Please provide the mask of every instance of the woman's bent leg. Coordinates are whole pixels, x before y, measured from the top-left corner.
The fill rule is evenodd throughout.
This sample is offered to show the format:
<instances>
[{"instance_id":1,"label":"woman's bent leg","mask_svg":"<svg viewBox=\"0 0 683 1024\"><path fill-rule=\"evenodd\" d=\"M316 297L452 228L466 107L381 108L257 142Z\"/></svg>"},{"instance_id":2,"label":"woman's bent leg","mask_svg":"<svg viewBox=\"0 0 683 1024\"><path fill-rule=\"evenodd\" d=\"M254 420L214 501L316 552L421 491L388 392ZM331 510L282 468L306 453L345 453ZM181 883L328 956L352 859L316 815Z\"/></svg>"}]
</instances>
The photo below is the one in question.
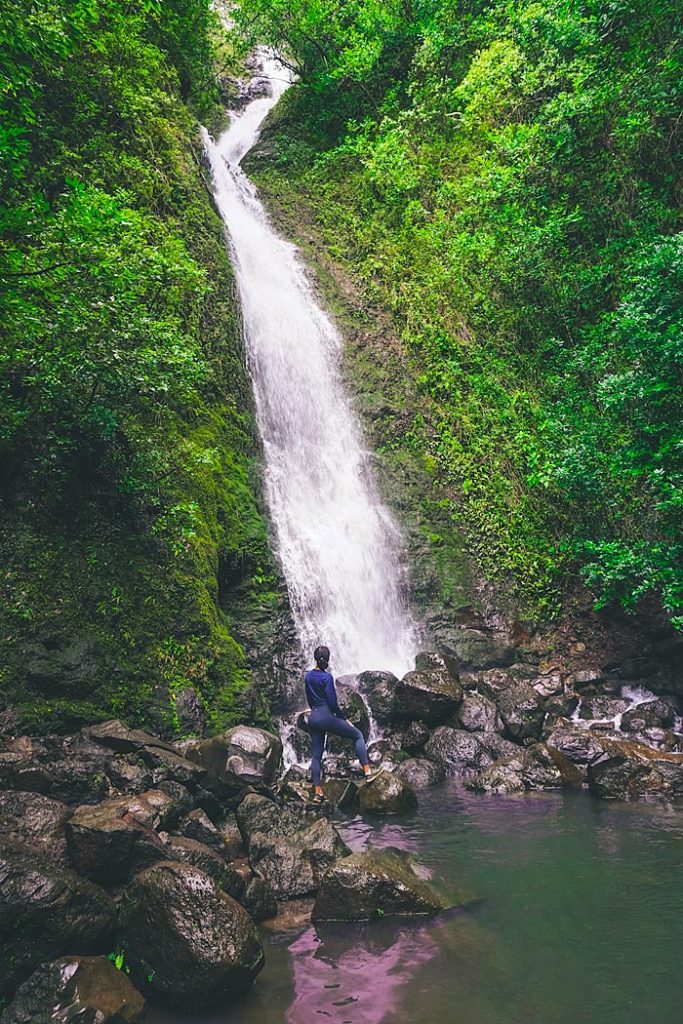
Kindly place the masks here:
<instances>
[{"instance_id":1,"label":"woman's bent leg","mask_svg":"<svg viewBox=\"0 0 683 1024\"><path fill-rule=\"evenodd\" d=\"M312 781L314 786L320 785L321 763L321 759L324 748L325 738L325 732L314 728L310 728L312 752L311 765Z\"/></svg>"},{"instance_id":2,"label":"woman's bent leg","mask_svg":"<svg viewBox=\"0 0 683 1024\"><path fill-rule=\"evenodd\" d=\"M354 740L356 752L362 766L369 764L366 745L361 731L344 720L331 715L330 718L326 720L325 727L326 732L342 737Z\"/></svg>"}]
</instances>

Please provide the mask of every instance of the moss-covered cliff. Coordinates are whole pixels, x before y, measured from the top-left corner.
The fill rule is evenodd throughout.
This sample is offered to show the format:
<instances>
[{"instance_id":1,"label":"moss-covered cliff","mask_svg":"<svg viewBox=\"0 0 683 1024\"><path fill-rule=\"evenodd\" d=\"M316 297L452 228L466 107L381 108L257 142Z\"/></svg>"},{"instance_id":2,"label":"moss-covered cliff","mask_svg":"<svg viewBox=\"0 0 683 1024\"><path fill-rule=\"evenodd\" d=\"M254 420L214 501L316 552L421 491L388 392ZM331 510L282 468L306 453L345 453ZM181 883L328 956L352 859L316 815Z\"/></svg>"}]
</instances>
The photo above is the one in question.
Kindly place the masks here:
<instances>
[{"instance_id":1,"label":"moss-covered cliff","mask_svg":"<svg viewBox=\"0 0 683 1024\"><path fill-rule=\"evenodd\" d=\"M203 165L197 120L218 114L214 71L216 23L207 3L119 3L107 0L78 4L49 0L2 7L3 47L12 87L3 93L3 241L0 250L3 338L0 353L0 557L3 599L0 603L0 681L4 701L18 711L24 727L47 730L116 715L169 732L191 728L198 695L213 728L239 719L265 723L278 682L275 630L288 618L259 500L259 462L230 264ZM266 673L257 695L248 665L257 647Z\"/></svg>"}]
</instances>

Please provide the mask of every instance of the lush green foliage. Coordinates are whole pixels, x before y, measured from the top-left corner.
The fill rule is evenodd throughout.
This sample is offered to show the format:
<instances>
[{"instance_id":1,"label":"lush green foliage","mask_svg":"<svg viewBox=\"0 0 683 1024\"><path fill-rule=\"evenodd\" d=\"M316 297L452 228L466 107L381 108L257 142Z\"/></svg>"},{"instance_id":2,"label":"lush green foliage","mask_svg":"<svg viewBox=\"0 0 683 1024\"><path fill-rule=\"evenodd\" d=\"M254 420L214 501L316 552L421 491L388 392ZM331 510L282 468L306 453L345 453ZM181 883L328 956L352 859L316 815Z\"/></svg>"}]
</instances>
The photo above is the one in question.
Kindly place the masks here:
<instances>
[{"instance_id":1,"label":"lush green foliage","mask_svg":"<svg viewBox=\"0 0 683 1024\"><path fill-rule=\"evenodd\" d=\"M34 726L48 727L115 713L170 729L174 723L173 694L192 684L204 695L217 726L242 713L249 676L230 618L240 600L257 606L272 600L267 536L254 496L254 441L229 264L203 177L195 116L210 117L218 107L213 58L215 21L207 0L0 0L2 240L0 244L0 460L1 546L5 593L0 618L4 690ZM82 639L88 653L81 663L70 649Z\"/></svg>"},{"instance_id":2,"label":"lush green foliage","mask_svg":"<svg viewBox=\"0 0 683 1024\"><path fill-rule=\"evenodd\" d=\"M440 477L455 488L454 515L465 521L484 569L514 580L536 612L552 611L562 584L579 568L601 604L617 599L632 608L645 594L656 597L675 618L683 605L681 262L679 149L682 71L679 50L683 13L674 0L622 0L576 3L565 0L407 0L394 2L315 0L240 0L239 31L279 47L301 74L302 87L288 98L272 128L279 140L259 177L276 201L304 201L313 209L332 255L351 269L369 300L391 310L410 349L424 400L410 432L395 439L429 455Z\"/></svg>"}]
</instances>

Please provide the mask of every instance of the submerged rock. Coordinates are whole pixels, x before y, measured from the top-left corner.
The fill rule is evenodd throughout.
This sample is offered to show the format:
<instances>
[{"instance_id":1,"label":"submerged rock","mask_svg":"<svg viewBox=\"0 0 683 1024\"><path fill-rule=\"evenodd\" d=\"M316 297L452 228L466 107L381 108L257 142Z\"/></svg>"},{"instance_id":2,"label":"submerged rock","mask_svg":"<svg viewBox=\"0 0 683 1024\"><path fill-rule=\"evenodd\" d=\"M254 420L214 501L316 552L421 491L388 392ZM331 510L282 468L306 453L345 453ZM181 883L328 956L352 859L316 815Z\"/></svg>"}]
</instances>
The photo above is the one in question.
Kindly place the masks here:
<instances>
[{"instance_id":1,"label":"submerged rock","mask_svg":"<svg viewBox=\"0 0 683 1024\"><path fill-rule=\"evenodd\" d=\"M166 861L149 868L137 876L125 892L121 904L118 938L135 973L149 979L150 991L159 999L193 1011L200 1010L225 999L243 994L251 987L264 962L263 952L254 923L244 909L221 889L207 874L186 864Z\"/></svg>"},{"instance_id":2,"label":"submerged rock","mask_svg":"<svg viewBox=\"0 0 683 1024\"><path fill-rule=\"evenodd\" d=\"M245 726L238 726L220 735L208 739L188 748L187 758L202 767L220 782L237 792L251 786L268 786L274 782L280 766L282 751L282 743L278 736L261 729Z\"/></svg>"},{"instance_id":3,"label":"submerged rock","mask_svg":"<svg viewBox=\"0 0 683 1024\"><path fill-rule=\"evenodd\" d=\"M73 1021L82 1024L145 1024L144 998L135 988L124 972L120 971L105 957L73 956L42 964L18 990L12 1002L3 1015L3 1024L68 1024Z\"/></svg>"},{"instance_id":4,"label":"submerged rock","mask_svg":"<svg viewBox=\"0 0 683 1024\"><path fill-rule=\"evenodd\" d=\"M67 954L106 952L110 945L115 917L115 904L102 889L68 869L49 862L18 844L6 842L0 846L0 994L5 994L26 978L39 963Z\"/></svg>"},{"instance_id":5,"label":"submerged rock","mask_svg":"<svg viewBox=\"0 0 683 1024\"><path fill-rule=\"evenodd\" d=\"M394 774L402 778L404 782L414 790L424 789L443 781L445 774L443 768L434 762L424 758L414 758L403 762L399 765Z\"/></svg>"},{"instance_id":6,"label":"submerged rock","mask_svg":"<svg viewBox=\"0 0 683 1024\"><path fill-rule=\"evenodd\" d=\"M407 857L394 850L372 850L353 854L337 862L324 877L314 904L312 917L314 921L365 921L394 916L431 916L447 908L447 902L432 886L418 877L413 870Z\"/></svg>"},{"instance_id":7,"label":"submerged rock","mask_svg":"<svg viewBox=\"0 0 683 1024\"><path fill-rule=\"evenodd\" d=\"M428 725L435 725L445 722L456 712L463 695L463 690L459 682L446 671L409 671L397 684L394 696L394 714L396 718L412 720L416 719L424 722Z\"/></svg>"},{"instance_id":8,"label":"submerged rock","mask_svg":"<svg viewBox=\"0 0 683 1024\"><path fill-rule=\"evenodd\" d=\"M413 789L406 783L402 777L393 772L383 771L371 781L362 783L358 788L358 796L359 808L362 813L385 814L399 814L411 812L417 807L417 800Z\"/></svg>"}]
</instances>

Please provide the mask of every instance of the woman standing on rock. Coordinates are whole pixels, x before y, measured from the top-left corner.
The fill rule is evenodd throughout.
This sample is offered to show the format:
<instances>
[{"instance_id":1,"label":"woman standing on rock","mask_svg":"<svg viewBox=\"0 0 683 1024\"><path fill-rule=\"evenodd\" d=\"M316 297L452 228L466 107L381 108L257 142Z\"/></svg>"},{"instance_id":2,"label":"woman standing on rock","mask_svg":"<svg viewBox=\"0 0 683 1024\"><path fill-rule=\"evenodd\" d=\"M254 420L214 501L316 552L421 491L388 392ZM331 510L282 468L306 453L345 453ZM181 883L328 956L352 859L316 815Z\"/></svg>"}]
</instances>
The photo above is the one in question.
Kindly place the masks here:
<instances>
[{"instance_id":1,"label":"woman standing on rock","mask_svg":"<svg viewBox=\"0 0 683 1024\"><path fill-rule=\"evenodd\" d=\"M327 733L351 739L355 742L356 752L361 764L366 779L372 775L365 743L362 732L344 718L338 703L333 677L327 670L330 657L329 647L322 645L316 648L314 652L316 668L307 672L305 676L305 686L306 696L311 712L308 721L312 742L312 752L311 769L316 801L323 801L324 795L320 782L321 760Z\"/></svg>"}]
</instances>

